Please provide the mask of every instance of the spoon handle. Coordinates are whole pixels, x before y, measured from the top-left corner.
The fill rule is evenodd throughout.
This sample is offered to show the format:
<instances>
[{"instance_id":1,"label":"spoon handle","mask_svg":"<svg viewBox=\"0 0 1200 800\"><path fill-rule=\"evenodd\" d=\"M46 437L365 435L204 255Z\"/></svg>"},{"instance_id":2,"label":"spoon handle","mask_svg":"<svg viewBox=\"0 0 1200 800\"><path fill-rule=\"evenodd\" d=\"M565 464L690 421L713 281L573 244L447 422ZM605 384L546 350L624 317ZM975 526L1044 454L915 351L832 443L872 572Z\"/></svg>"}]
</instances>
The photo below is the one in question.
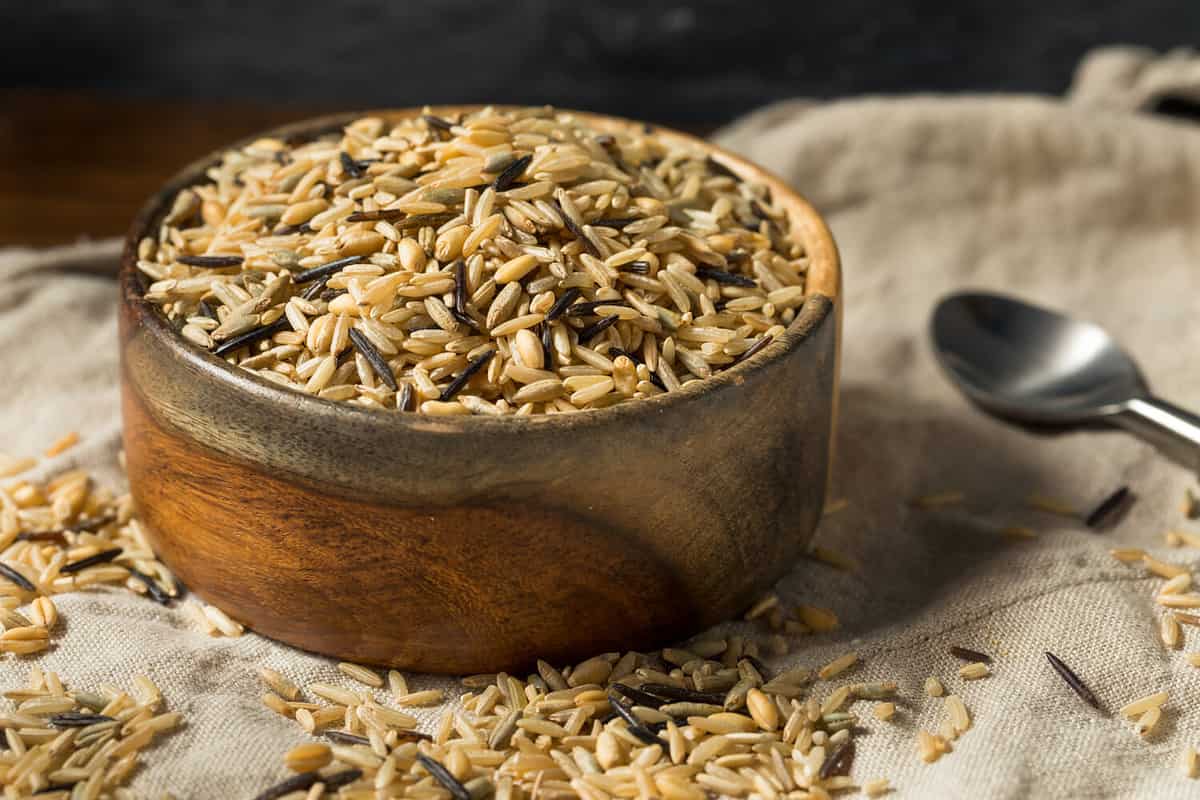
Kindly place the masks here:
<instances>
[{"instance_id":1,"label":"spoon handle","mask_svg":"<svg viewBox=\"0 0 1200 800\"><path fill-rule=\"evenodd\" d=\"M1156 446L1172 459L1200 474L1200 417L1157 397L1147 396L1128 401L1113 419L1114 423L1130 431Z\"/></svg>"}]
</instances>

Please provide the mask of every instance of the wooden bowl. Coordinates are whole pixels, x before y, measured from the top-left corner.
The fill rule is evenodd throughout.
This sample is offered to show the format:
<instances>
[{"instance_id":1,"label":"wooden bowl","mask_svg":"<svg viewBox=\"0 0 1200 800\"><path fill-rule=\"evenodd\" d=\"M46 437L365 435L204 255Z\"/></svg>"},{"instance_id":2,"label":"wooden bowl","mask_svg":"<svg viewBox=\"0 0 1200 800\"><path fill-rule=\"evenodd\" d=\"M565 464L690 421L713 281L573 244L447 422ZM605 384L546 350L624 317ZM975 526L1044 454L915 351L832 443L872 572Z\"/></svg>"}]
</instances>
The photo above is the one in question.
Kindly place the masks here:
<instances>
[{"instance_id":1,"label":"wooden bowl","mask_svg":"<svg viewBox=\"0 0 1200 800\"><path fill-rule=\"evenodd\" d=\"M829 467L837 391L840 325L840 270L835 244L818 213L780 180L727 152L684 134L658 129L661 136L703 148L735 173L768 184L808 249L810 295L785 334L742 364L675 392L585 413L528 417L435 417L368 409L316 398L275 385L188 344L143 297L135 251L140 237L153 234L179 188L198 182L219 153L185 168L145 205L129 231L121 268L121 362L125 452L132 494L155 548L191 590L265 636L336 658L442 673L467 673L519 668L539 657L562 661L611 650L661 645L738 613L786 572L808 543L821 515ZM281 137L333 130L357 114L305 121L264 134ZM581 114L598 129L618 130L642 123ZM411 117L416 109L370 113ZM445 107L434 112L449 117L465 108Z\"/></svg>"}]
</instances>

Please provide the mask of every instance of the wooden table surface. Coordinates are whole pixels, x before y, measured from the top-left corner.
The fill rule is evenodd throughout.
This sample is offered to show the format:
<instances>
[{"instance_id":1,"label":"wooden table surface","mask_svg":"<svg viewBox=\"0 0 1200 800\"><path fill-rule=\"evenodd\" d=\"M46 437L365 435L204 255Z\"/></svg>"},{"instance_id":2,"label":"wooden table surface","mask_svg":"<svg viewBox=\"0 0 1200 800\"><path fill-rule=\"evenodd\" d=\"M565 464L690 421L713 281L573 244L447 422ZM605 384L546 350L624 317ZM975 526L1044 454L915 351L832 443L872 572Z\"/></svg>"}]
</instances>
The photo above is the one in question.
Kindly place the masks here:
<instances>
[{"instance_id":1,"label":"wooden table surface","mask_svg":"<svg viewBox=\"0 0 1200 800\"><path fill-rule=\"evenodd\" d=\"M220 102L172 102L124 99L65 92L0 90L0 247L12 245L44 246L123 234L139 206L162 182L188 163L225 144L269 127L337 110L329 107L261 106ZM716 126L689 126L690 132L704 134Z\"/></svg>"},{"instance_id":2,"label":"wooden table surface","mask_svg":"<svg viewBox=\"0 0 1200 800\"><path fill-rule=\"evenodd\" d=\"M140 101L67 93L2 90L0 94L0 245L50 245L123 234L140 205L171 174L205 153L258 130L327 111L321 108L265 107L211 103Z\"/></svg>"}]
</instances>

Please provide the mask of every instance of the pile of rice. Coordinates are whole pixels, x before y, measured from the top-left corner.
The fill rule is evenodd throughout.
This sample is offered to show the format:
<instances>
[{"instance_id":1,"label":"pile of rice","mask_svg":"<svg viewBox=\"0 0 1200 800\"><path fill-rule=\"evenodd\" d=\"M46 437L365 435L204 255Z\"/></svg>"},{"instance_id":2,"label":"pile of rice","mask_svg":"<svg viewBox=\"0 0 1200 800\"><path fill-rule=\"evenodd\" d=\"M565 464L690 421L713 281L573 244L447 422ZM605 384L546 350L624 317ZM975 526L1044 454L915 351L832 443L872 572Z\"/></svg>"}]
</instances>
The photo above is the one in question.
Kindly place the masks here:
<instances>
[{"instance_id":1,"label":"pile of rice","mask_svg":"<svg viewBox=\"0 0 1200 800\"><path fill-rule=\"evenodd\" d=\"M783 332L805 300L806 254L766 185L741 178L686 139L657 135L651 127L599 130L575 115L548 108L485 109L448 120L429 114L396 121L368 117L302 143L264 138L227 154L206 172L207 182L180 191L156 234L138 244L138 268L146 278L145 298L158 306L190 342L268 380L327 399L432 414L526 415L596 409L677 389L749 358Z\"/></svg>"}]
</instances>

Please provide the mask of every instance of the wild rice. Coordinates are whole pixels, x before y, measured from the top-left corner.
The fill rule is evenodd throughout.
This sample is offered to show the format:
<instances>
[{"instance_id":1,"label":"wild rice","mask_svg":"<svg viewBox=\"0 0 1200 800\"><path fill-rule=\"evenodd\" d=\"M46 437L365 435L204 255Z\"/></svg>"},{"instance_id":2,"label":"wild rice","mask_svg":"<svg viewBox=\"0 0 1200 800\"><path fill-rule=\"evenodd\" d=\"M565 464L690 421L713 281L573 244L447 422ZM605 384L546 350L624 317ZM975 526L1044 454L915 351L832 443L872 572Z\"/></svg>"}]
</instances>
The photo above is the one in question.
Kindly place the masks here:
<instances>
[{"instance_id":1,"label":"wild rice","mask_svg":"<svg viewBox=\"0 0 1200 800\"><path fill-rule=\"evenodd\" d=\"M0 782L5 788L4 797L44 796L50 786L74 783L71 798L125 797L122 787L155 738L180 726L183 716L177 712L162 712L163 698L149 679L139 676L138 683L152 689L147 698L140 691L122 692L119 688L104 686L93 692L67 690L58 675L35 667L25 688L4 693L10 698L23 694L31 698L26 700L3 722L7 749L0 750ZM84 700L95 705L103 704L105 713L96 713Z\"/></svg>"},{"instance_id":2,"label":"wild rice","mask_svg":"<svg viewBox=\"0 0 1200 800\"><path fill-rule=\"evenodd\" d=\"M1187 519L1192 520L1200 519L1200 497L1190 488L1186 488L1182 509L1183 513Z\"/></svg>"},{"instance_id":3,"label":"wild rice","mask_svg":"<svg viewBox=\"0 0 1200 800\"><path fill-rule=\"evenodd\" d=\"M961 659L972 662L981 662L987 664L992 663L992 658L986 654L975 650L958 646L950 646L949 653L954 656Z\"/></svg>"},{"instance_id":4,"label":"wild rice","mask_svg":"<svg viewBox=\"0 0 1200 800\"><path fill-rule=\"evenodd\" d=\"M62 473L44 485L20 480L0 494L15 506L0 511L0 607L7 616L2 625L8 629L0 638L0 651L27 656L51 647L51 634L59 621L59 608L51 596L100 584L123 584L132 591L146 593L166 605L178 592L172 575L154 556L138 521L133 518L131 499L98 487L84 471L76 470ZM14 624L12 609L29 604L24 626Z\"/></svg>"},{"instance_id":5,"label":"wild rice","mask_svg":"<svg viewBox=\"0 0 1200 800\"><path fill-rule=\"evenodd\" d=\"M152 281L145 292L189 341L230 362L301 391L373 407L407 407L429 414L530 414L600 408L669 391L740 363L784 332L806 297L807 255L765 186L738 178L697 149L668 143L652 132L619 133L600 146L596 132L573 115L544 108L513 110L485 109L454 123L427 114L391 123L368 117L303 142L262 139L227 156L207 172L210 182L184 189L160 227L158 241L147 240L138 266ZM545 344L540 368L561 382L580 364L596 368L613 381L566 392L528 392L509 367L520 365L516 337L527 328ZM301 363L335 364L349 346L360 354L371 374L330 387L327 375L300 377ZM674 354L632 381L624 378L614 363L617 351ZM482 347L499 362L467 387L460 372L481 357ZM457 369L429 377L428 362L445 356Z\"/></svg>"},{"instance_id":6,"label":"wild rice","mask_svg":"<svg viewBox=\"0 0 1200 800\"><path fill-rule=\"evenodd\" d=\"M1125 515L1136 500L1136 496L1132 493L1128 486L1121 486L1097 505L1084 519L1085 524L1090 528L1099 529L1113 526Z\"/></svg>"}]
</instances>

